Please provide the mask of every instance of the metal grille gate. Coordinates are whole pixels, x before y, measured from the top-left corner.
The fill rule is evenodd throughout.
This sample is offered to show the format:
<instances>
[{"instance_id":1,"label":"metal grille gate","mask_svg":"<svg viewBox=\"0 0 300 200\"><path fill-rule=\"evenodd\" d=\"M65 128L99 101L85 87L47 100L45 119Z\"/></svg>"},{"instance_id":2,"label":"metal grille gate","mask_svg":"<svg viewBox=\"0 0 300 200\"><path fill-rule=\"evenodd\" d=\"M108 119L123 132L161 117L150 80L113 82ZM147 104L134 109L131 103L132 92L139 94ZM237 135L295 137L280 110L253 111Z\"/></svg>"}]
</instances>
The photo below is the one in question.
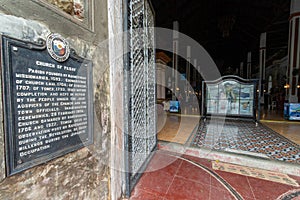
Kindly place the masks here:
<instances>
[{"instance_id":1,"label":"metal grille gate","mask_svg":"<svg viewBox=\"0 0 300 200\"><path fill-rule=\"evenodd\" d=\"M151 156L153 151L156 147L157 142L156 133L156 110L155 69L154 27L154 16L152 8L147 0L128 0L128 6L127 10L128 16L128 49L129 47L127 73L125 76L125 107L128 112L125 111L127 118L125 121L125 147L127 151L125 156L126 174L126 195L129 196L132 189L143 172Z\"/></svg>"}]
</instances>

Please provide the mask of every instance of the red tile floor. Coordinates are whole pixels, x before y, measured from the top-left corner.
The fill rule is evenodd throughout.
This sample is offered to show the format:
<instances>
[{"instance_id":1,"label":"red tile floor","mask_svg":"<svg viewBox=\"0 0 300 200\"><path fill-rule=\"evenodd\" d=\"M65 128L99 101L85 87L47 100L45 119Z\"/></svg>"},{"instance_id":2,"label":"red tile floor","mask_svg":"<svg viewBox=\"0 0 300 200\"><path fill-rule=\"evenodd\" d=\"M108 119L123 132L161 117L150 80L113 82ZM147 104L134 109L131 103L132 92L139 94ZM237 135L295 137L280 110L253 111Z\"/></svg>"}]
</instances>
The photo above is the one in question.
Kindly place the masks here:
<instances>
[{"instance_id":1,"label":"red tile floor","mask_svg":"<svg viewBox=\"0 0 300 200\"><path fill-rule=\"evenodd\" d=\"M278 198L283 194L296 189L300 190L300 187L295 187L279 183L264 180L240 175L212 169L211 161L194 157L182 155L178 156L170 152L159 150L155 154L150 162L146 171L142 176L132 192L130 200L135 200L139 199L146 200L194 200L223 200L238 199L253 200L300 199L300 196L291 195L287 198ZM300 177L290 177L300 183ZM223 183L217 179L215 174L223 179ZM225 184L229 184L228 188Z\"/></svg>"}]
</instances>

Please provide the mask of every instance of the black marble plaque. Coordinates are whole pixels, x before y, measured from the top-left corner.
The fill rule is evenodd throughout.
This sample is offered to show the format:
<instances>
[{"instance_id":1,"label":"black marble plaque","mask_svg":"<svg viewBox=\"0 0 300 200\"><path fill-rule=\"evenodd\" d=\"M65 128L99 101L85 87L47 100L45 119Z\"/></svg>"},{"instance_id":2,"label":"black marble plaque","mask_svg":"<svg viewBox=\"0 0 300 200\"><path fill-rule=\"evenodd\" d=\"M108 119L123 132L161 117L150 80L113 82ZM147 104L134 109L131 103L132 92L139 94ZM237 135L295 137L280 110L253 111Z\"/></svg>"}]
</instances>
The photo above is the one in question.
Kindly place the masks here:
<instances>
[{"instance_id":1,"label":"black marble plaque","mask_svg":"<svg viewBox=\"0 0 300 200\"><path fill-rule=\"evenodd\" d=\"M7 174L11 175L55 158L93 143L93 103L92 62L81 58L72 53L67 61L63 62L58 62L52 59L46 49L45 42L41 41L40 44L29 43L11 38L2 36L2 76L4 108L4 123L6 139L6 158Z\"/></svg>"}]
</instances>

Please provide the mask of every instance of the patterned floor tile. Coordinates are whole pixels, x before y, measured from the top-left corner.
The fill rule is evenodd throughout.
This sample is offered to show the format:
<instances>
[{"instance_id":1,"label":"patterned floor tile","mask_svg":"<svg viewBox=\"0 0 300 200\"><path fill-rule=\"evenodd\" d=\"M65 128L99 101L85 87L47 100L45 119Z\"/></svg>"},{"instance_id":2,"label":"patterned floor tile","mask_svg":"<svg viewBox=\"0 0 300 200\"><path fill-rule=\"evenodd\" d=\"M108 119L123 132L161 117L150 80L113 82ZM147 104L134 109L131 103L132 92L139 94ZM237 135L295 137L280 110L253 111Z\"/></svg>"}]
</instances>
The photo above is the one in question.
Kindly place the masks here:
<instances>
[{"instance_id":1,"label":"patterned floor tile","mask_svg":"<svg viewBox=\"0 0 300 200\"><path fill-rule=\"evenodd\" d=\"M284 137L278 133L269 128L262 124L255 125L257 124L252 121L235 120L233 119L219 120L213 119L215 120L201 120L191 145L195 147L202 147L209 148L217 150L222 150L229 149L246 151L263 154L267 156L271 159L295 163L300 163L300 146Z\"/></svg>"}]
</instances>

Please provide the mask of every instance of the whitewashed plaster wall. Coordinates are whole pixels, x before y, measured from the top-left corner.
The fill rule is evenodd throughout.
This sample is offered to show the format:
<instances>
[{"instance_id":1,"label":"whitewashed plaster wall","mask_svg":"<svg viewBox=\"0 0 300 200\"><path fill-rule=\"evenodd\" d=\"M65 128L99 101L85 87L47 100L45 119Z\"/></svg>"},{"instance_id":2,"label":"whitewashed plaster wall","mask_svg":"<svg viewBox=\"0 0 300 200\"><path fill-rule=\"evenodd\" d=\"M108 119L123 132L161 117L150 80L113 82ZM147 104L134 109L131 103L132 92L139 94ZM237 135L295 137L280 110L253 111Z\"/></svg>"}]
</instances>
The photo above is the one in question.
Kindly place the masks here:
<instances>
[{"instance_id":1,"label":"whitewashed plaster wall","mask_svg":"<svg viewBox=\"0 0 300 200\"><path fill-rule=\"evenodd\" d=\"M123 8L123 0L108 0L108 9L109 45L109 52L110 74L110 82L111 88L110 92L111 96L111 162L111 199L116 200L120 198L124 192L125 187L124 164L124 153L123 118L123 111L124 113L123 104L124 106L123 97L123 88L124 80L123 82L124 74L123 72L124 68L124 62L123 58L124 54L124 36L123 32L124 22L123 15L124 17Z\"/></svg>"}]
</instances>

